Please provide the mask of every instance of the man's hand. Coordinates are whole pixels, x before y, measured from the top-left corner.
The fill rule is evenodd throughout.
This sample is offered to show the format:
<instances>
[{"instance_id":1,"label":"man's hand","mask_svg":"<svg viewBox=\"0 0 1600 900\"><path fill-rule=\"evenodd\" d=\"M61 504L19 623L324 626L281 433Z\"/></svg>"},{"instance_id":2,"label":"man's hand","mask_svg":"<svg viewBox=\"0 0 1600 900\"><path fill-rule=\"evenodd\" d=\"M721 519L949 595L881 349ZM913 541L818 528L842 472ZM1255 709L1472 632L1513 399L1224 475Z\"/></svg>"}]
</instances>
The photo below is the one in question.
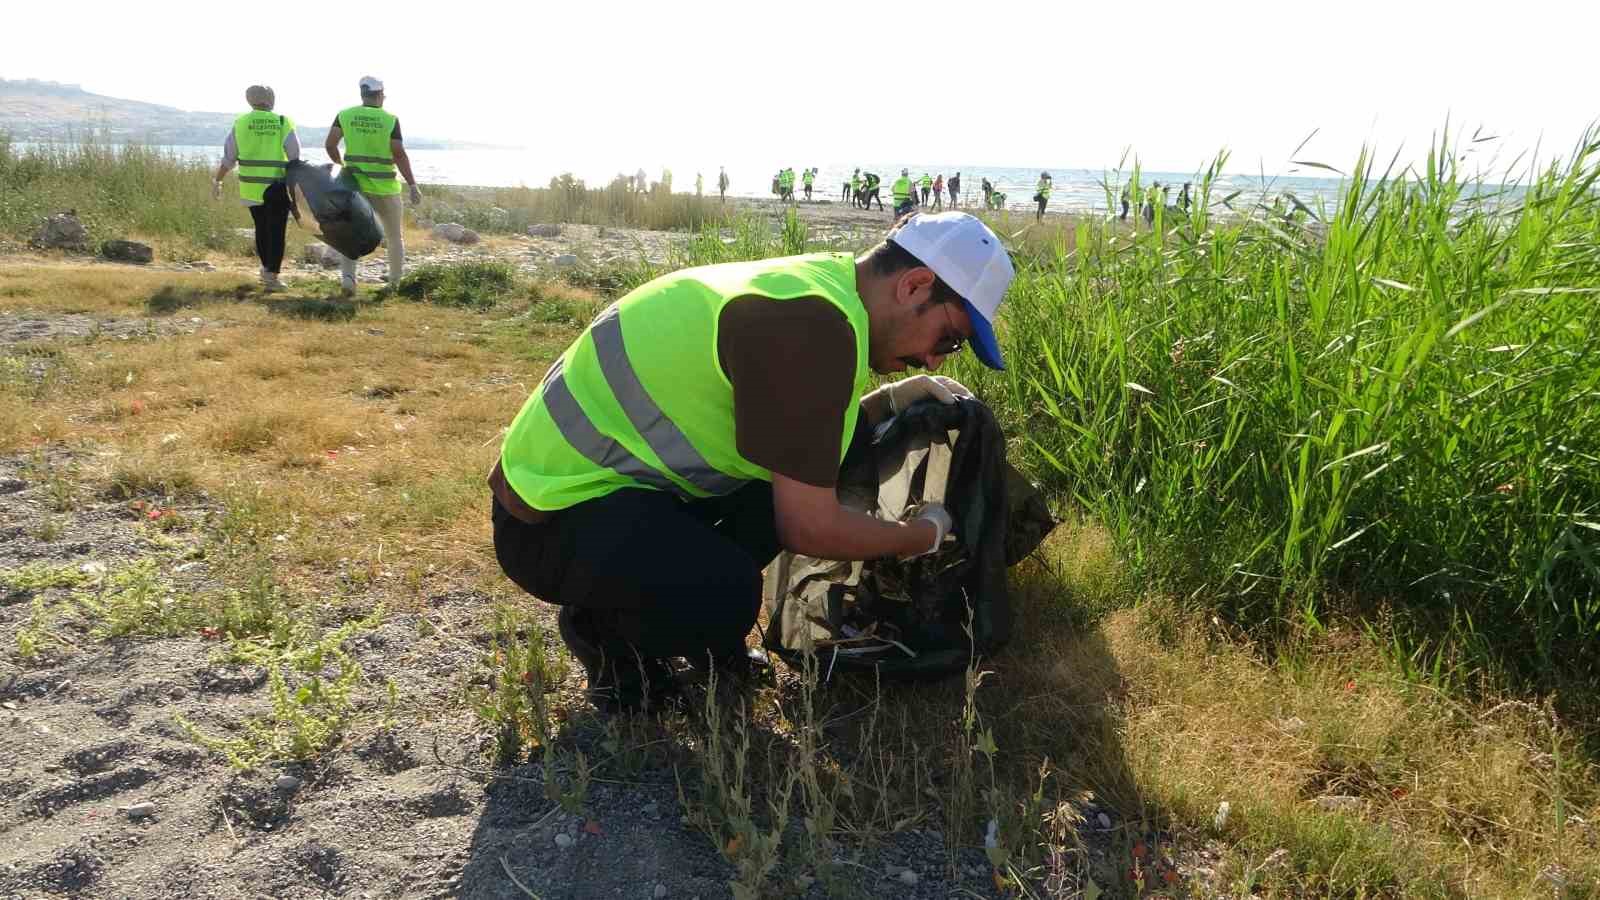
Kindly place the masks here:
<instances>
[{"instance_id":1,"label":"man's hand","mask_svg":"<svg viewBox=\"0 0 1600 900\"><path fill-rule=\"evenodd\" d=\"M422 200L422 193L418 184L412 183L409 187L409 198L412 206L419 206Z\"/></svg>"},{"instance_id":2,"label":"man's hand","mask_svg":"<svg viewBox=\"0 0 1600 900\"><path fill-rule=\"evenodd\" d=\"M926 549L907 558L913 558L937 552L941 547L945 539L952 531L954 523L952 517L942 504L934 503L929 503L922 506L910 522L927 522L933 525L936 533L932 544Z\"/></svg>"},{"instance_id":3,"label":"man's hand","mask_svg":"<svg viewBox=\"0 0 1600 900\"><path fill-rule=\"evenodd\" d=\"M212 184L211 195L213 200L220 200L222 191L222 182L218 179L214 179Z\"/></svg>"},{"instance_id":4,"label":"man's hand","mask_svg":"<svg viewBox=\"0 0 1600 900\"><path fill-rule=\"evenodd\" d=\"M871 424L877 424L890 418L917 402L929 398L935 399L942 403L951 404L956 402L957 397L974 398L973 392L955 379L944 376L922 374L887 384L866 395L863 400L871 414Z\"/></svg>"},{"instance_id":5,"label":"man's hand","mask_svg":"<svg viewBox=\"0 0 1600 900\"><path fill-rule=\"evenodd\" d=\"M949 529L949 515L944 513L944 532L935 518L920 518L902 522L884 521L840 505L834 488L814 486L773 473L775 526L781 546L794 552L823 559L856 560L914 556L930 551Z\"/></svg>"}]
</instances>

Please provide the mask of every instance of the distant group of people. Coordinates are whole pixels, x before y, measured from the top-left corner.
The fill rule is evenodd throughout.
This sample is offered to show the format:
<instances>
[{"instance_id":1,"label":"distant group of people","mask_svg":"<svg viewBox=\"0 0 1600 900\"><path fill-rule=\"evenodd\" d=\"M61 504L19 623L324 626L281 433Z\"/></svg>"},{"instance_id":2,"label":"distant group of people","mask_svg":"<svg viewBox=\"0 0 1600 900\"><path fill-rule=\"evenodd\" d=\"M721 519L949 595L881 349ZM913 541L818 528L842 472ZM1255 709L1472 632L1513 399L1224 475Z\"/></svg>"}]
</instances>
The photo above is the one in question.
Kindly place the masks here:
<instances>
[{"instance_id":1,"label":"distant group of people","mask_svg":"<svg viewBox=\"0 0 1600 900\"><path fill-rule=\"evenodd\" d=\"M223 178L236 166L240 199L251 211L262 286L269 291L281 290L280 272L285 249L287 222L294 205L285 182L289 162L301 159L301 145L293 120L275 111L275 93L269 85L251 85L244 94L250 110L239 116L225 138L222 156L213 178L212 198L221 198ZM384 83L374 76L364 76L358 82L361 104L343 109L333 119L324 148L330 160L352 175L358 188L382 221L388 260L387 282L397 284L404 271L402 178L413 206L421 202L421 193L404 147L399 119L384 109ZM346 297L355 294L356 261L341 256L341 290Z\"/></svg>"},{"instance_id":2,"label":"distant group of people","mask_svg":"<svg viewBox=\"0 0 1600 900\"><path fill-rule=\"evenodd\" d=\"M784 202L795 202L796 173L792 167L786 167L779 170L773 177L771 184L771 192ZM813 199L813 190L818 169L814 167L802 170L799 177L805 198L808 202Z\"/></svg>"},{"instance_id":3,"label":"distant group of people","mask_svg":"<svg viewBox=\"0 0 1600 900\"><path fill-rule=\"evenodd\" d=\"M1169 206L1169 186L1156 181L1143 190L1141 211L1147 225L1153 225L1156 212ZM1139 191L1135 181L1123 185L1120 197L1120 220L1125 221L1129 215L1132 203ZM1192 182L1183 182L1177 205L1180 210L1186 213L1190 210L1192 199L1191 194Z\"/></svg>"},{"instance_id":4,"label":"distant group of people","mask_svg":"<svg viewBox=\"0 0 1600 900\"><path fill-rule=\"evenodd\" d=\"M894 212L897 217L919 206L938 210L943 209L947 194L951 208L959 206L961 198L961 173L957 172L947 180L941 172L935 176L925 171L918 180L911 177L908 169L904 168L890 187L894 203ZM881 177L875 172L863 172L858 166L842 184L841 199L863 209L869 209L875 201L881 211L884 207L881 200Z\"/></svg>"}]
</instances>

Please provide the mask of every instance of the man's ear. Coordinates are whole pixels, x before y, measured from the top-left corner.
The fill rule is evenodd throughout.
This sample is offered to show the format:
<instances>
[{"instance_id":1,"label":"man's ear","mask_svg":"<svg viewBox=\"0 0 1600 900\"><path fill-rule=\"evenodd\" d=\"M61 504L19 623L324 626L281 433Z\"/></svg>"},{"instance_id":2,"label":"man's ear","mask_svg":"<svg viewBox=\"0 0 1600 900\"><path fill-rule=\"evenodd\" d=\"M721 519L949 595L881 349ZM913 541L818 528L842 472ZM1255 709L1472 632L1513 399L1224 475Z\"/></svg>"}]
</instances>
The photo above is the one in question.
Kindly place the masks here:
<instances>
[{"instance_id":1,"label":"man's ear","mask_svg":"<svg viewBox=\"0 0 1600 900\"><path fill-rule=\"evenodd\" d=\"M897 279L896 286L896 298L899 302L917 304L927 299L935 277L933 271L924 266L915 266L903 271Z\"/></svg>"}]
</instances>

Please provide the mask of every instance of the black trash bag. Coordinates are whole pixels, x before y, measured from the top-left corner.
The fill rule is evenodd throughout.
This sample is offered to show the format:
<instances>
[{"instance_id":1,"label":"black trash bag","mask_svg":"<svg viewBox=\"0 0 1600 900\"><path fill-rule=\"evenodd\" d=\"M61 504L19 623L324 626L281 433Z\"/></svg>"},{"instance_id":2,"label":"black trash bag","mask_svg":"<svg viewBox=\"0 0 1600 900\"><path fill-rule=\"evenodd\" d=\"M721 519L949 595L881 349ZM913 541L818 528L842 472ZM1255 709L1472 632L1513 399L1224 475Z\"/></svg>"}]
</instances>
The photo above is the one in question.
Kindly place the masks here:
<instances>
[{"instance_id":1,"label":"black trash bag","mask_svg":"<svg viewBox=\"0 0 1600 900\"><path fill-rule=\"evenodd\" d=\"M332 164L316 166L295 159L289 162L286 173L286 182L297 208L304 207L311 215L316 224L315 230L326 244L349 259L357 259L375 250L384 240L383 226L368 200L360 192L348 168L343 169L336 179L332 174Z\"/></svg>"},{"instance_id":2,"label":"black trash bag","mask_svg":"<svg viewBox=\"0 0 1600 900\"><path fill-rule=\"evenodd\" d=\"M865 452L846 462L837 489L841 504L889 520L908 520L924 502L944 503L956 525L941 551L911 560L831 561L784 552L766 569L763 597L770 618L763 645L796 666L810 647L824 679L836 672L875 670L886 677L938 678L964 671L975 649L980 655L995 652L1008 641L1013 623L1004 569L1030 554L1056 524L1038 490L1005 461L1005 439L990 410L979 401L963 399L954 404L918 403L896 416Z\"/></svg>"}]
</instances>

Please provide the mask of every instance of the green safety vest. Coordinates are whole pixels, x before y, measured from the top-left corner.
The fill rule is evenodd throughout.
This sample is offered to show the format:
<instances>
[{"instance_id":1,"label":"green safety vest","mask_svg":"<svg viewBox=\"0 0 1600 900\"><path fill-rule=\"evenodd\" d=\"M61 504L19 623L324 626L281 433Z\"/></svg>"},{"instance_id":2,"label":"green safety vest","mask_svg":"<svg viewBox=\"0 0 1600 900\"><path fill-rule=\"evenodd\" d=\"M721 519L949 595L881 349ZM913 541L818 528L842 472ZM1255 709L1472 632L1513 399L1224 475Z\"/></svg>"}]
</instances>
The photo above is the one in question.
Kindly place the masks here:
<instances>
[{"instance_id":1,"label":"green safety vest","mask_svg":"<svg viewBox=\"0 0 1600 900\"><path fill-rule=\"evenodd\" d=\"M1036 191L1047 200L1051 194L1052 186L1052 182L1041 178Z\"/></svg>"},{"instance_id":2,"label":"green safety vest","mask_svg":"<svg viewBox=\"0 0 1600 900\"><path fill-rule=\"evenodd\" d=\"M237 154L239 190L241 198L248 201L263 202L266 189L271 183L284 181L288 159L282 144L295 125L288 117L265 110L253 110L236 118L234 125L234 135Z\"/></svg>"},{"instance_id":3,"label":"green safety vest","mask_svg":"<svg viewBox=\"0 0 1600 900\"><path fill-rule=\"evenodd\" d=\"M861 183L861 179L858 175L854 175L848 180L852 190L858 189Z\"/></svg>"},{"instance_id":4,"label":"green safety vest","mask_svg":"<svg viewBox=\"0 0 1600 900\"><path fill-rule=\"evenodd\" d=\"M932 178L926 174L920 180L921 187L926 188L931 188L932 184Z\"/></svg>"},{"instance_id":5,"label":"green safety vest","mask_svg":"<svg viewBox=\"0 0 1600 900\"><path fill-rule=\"evenodd\" d=\"M900 176L893 184L891 188L892 195L897 204L909 199L911 191L911 183L909 178L905 176Z\"/></svg>"},{"instance_id":6,"label":"green safety vest","mask_svg":"<svg viewBox=\"0 0 1600 900\"><path fill-rule=\"evenodd\" d=\"M358 188L365 193L376 195L398 195L401 190L390 142L397 118L379 107L360 105L345 109L338 114L337 120L344 136L345 145L344 162L346 167L354 172Z\"/></svg>"},{"instance_id":7,"label":"green safety vest","mask_svg":"<svg viewBox=\"0 0 1600 900\"><path fill-rule=\"evenodd\" d=\"M718 319L724 306L734 298L761 297L771 302L822 297L840 309L853 329L856 345L854 392L859 397L868 385L868 317L856 287L854 258L848 253L817 254L690 268L658 278L628 293L601 313L551 367L511 424L502 444L501 463L506 480L522 500L540 511L561 509L626 488L661 489L685 500L728 494L754 480L771 481L771 472L744 458L737 449L732 388L717 354ZM855 428L860 404L849 403L845 412L839 456L841 462Z\"/></svg>"},{"instance_id":8,"label":"green safety vest","mask_svg":"<svg viewBox=\"0 0 1600 900\"><path fill-rule=\"evenodd\" d=\"M805 186L812 186L814 179L814 173L808 170L803 175L803 182Z\"/></svg>"}]
</instances>

